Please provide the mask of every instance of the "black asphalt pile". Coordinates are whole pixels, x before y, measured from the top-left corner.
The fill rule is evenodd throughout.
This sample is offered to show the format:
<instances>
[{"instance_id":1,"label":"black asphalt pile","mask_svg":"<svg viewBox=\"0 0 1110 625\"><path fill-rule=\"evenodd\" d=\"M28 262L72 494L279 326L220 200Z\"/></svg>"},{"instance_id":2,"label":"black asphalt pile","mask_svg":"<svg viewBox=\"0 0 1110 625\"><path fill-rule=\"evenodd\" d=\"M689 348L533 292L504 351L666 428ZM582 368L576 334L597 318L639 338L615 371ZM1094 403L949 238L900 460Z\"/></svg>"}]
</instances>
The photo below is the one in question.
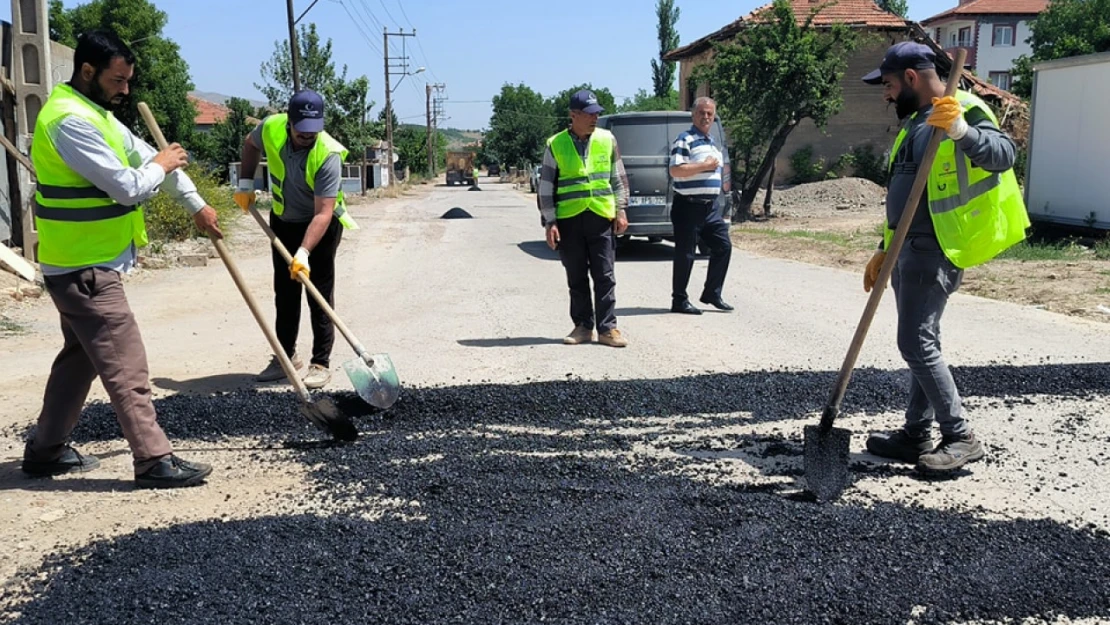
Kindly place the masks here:
<instances>
[{"instance_id":1,"label":"black asphalt pile","mask_svg":"<svg viewBox=\"0 0 1110 625\"><path fill-rule=\"evenodd\" d=\"M472 215L464 209L458 207L454 207L445 212L441 217L441 219L467 219L472 218Z\"/></svg>"},{"instance_id":2,"label":"black asphalt pile","mask_svg":"<svg viewBox=\"0 0 1110 625\"><path fill-rule=\"evenodd\" d=\"M19 595L33 597L13 623L447 623L906 623L912 616L916 623L1062 616L1110 618L1110 535L1045 520L985 520L975 510L951 511L881 502L810 504L764 489L683 477L677 470L709 459L622 453L639 444L743 450L762 471L776 476L799 463L800 425L821 407L836 373L768 372L659 380L466 385L407 389L393 409L378 414L363 406L359 442L336 446L293 446L293 456L308 466L314 489L275 500L270 517L228 522L213 521L138 532L51 557L40 572L21 573ZM162 422L175 440L242 434L293 439L311 434L288 394L240 392L209 398L161 399ZM1092 414L1104 409L1109 391L1105 365L963 367L955 373L965 393L980 403L1038 402L1030 412L1051 421L1052 395L1088 398ZM862 369L849 389L850 410L869 413L902 409L905 374ZM781 421L784 432L681 443L704 427ZM110 409L92 405L78 432L78 441L119 437ZM685 413L706 416L647 433L634 427ZM337 394L341 407L354 414L361 402L351 394ZM1073 414L1060 415L1063 428L1084 424Z\"/></svg>"}]
</instances>

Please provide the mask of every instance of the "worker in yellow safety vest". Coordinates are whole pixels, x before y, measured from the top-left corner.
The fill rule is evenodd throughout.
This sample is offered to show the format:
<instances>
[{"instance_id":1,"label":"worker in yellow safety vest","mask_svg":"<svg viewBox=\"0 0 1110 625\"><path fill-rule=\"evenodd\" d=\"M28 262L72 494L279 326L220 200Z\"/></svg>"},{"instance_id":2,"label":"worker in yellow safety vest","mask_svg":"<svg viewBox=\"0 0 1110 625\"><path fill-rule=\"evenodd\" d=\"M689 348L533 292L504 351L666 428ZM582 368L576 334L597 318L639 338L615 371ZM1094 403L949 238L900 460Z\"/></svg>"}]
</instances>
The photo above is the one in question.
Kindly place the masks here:
<instances>
[{"instance_id":1,"label":"worker in yellow safety vest","mask_svg":"<svg viewBox=\"0 0 1110 625\"><path fill-rule=\"evenodd\" d=\"M263 153L266 157L272 201L269 223L277 238L290 250L296 250L292 265L287 265L276 250L272 250L273 280L276 313L275 330L278 340L297 370L305 365L296 350L300 322L302 285L295 276L303 272L330 305L334 308L335 260L343 230L359 228L347 210L341 186L343 162L348 154L347 149L324 131L325 102L317 92L305 90L292 95L285 113L267 116L244 140L235 202L246 211L255 200L254 175ZM334 323L313 298L308 298L313 338L312 356L303 380L307 388L322 388L331 380L330 357L334 342ZM283 379L286 375L276 355L256 379L261 382Z\"/></svg>"},{"instance_id":2,"label":"worker in yellow safety vest","mask_svg":"<svg viewBox=\"0 0 1110 625\"><path fill-rule=\"evenodd\" d=\"M94 379L101 379L132 452L136 486L144 489L190 486L202 483L213 468L177 457L156 418L143 339L123 289L121 274L130 273L138 261L138 249L148 243L141 204L163 189L188 210L199 230L216 239L221 235L214 209L203 200L183 170L189 155L176 142L159 152L140 139L112 115L127 98L136 60L130 48L113 31L96 30L81 34L74 53L73 72L69 82L57 85L35 119L31 153L37 179L33 208L39 240L38 257L47 291L60 314L64 345L52 366L36 431L25 447L22 471L41 476L94 470L99 459L81 454L68 444Z\"/></svg>"},{"instance_id":3,"label":"worker in yellow safety vest","mask_svg":"<svg viewBox=\"0 0 1110 625\"><path fill-rule=\"evenodd\" d=\"M871 435L866 448L875 455L914 464L925 473L950 473L984 457L984 447L969 426L955 382L940 349L940 321L950 296L959 287L964 269L987 261L1024 238L1029 221L1013 169L1016 145L999 127L993 112L981 99L964 91L945 97L946 86L937 73L934 53L927 45L904 41L889 48L879 68L863 78L866 83L883 85L884 100L894 104L902 125L889 158L885 238L865 269L864 290L874 287L894 228L898 225L934 128L946 132L928 176L928 186L915 213L891 277L898 313L897 345L911 372L909 400L904 427L892 433ZM931 431L934 420L942 433L939 444L934 444Z\"/></svg>"}]
</instances>

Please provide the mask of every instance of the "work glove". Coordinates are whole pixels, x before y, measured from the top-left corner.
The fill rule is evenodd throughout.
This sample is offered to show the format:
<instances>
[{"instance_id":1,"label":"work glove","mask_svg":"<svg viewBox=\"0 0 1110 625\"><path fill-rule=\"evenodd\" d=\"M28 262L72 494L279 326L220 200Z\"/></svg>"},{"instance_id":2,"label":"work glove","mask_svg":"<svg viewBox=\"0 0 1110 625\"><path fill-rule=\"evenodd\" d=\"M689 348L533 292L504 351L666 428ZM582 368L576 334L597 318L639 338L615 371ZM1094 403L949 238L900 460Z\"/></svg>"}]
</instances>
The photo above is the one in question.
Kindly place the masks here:
<instances>
[{"instance_id":1,"label":"work glove","mask_svg":"<svg viewBox=\"0 0 1110 625\"><path fill-rule=\"evenodd\" d=\"M247 178L239 178L238 185L233 197L235 204L245 213L249 212L250 208L255 203L254 180Z\"/></svg>"},{"instance_id":2,"label":"work glove","mask_svg":"<svg viewBox=\"0 0 1110 625\"><path fill-rule=\"evenodd\" d=\"M292 280L297 281L298 279L297 274L302 272L305 279L310 278L309 255L309 251L303 247L299 247L290 266L290 276Z\"/></svg>"},{"instance_id":3,"label":"work glove","mask_svg":"<svg viewBox=\"0 0 1110 625\"><path fill-rule=\"evenodd\" d=\"M962 139L967 133L969 127L963 115L963 109L955 96L945 96L944 98L932 98L933 109L926 120L927 124L945 131L950 139L957 140Z\"/></svg>"},{"instance_id":4,"label":"work glove","mask_svg":"<svg viewBox=\"0 0 1110 625\"><path fill-rule=\"evenodd\" d=\"M877 282L881 268L886 256L886 252L882 250L877 250L867 264L865 269L863 282L865 292L870 292Z\"/></svg>"}]
</instances>

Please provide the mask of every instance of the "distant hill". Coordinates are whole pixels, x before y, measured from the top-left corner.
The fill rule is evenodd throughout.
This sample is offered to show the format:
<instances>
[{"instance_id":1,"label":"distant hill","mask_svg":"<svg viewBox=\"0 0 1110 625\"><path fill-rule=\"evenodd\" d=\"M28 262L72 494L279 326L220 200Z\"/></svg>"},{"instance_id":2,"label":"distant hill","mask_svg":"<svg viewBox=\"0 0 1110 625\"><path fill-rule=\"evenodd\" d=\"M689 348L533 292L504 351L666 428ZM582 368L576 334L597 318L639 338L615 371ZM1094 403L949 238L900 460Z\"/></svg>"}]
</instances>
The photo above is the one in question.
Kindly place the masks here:
<instances>
[{"instance_id":1,"label":"distant hill","mask_svg":"<svg viewBox=\"0 0 1110 625\"><path fill-rule=\"evenodd\" d=\"M190 91L189 94L197 98L219 104L224 105L233 97L241 97L239 96L229 96L221 93L201 91ZM258 100L248 99L252 106L257 107L267 106L267 102Z\"/></svg>"},{"instance_id":2,"label":"distant hill","mask_svg":"<svg viewBox=\"0 0 1110 625\"><path fill-rule=\"evenodd\" d=\"M452 149L477 142L483 138L483 133L475 131L455 129L456 128L441 128L437 131L446 138L448 143L448 149ZM425 125L411 124L403 124L403 126L409 126L417 128L425 128Z\"/></svg>"}]
</instances>

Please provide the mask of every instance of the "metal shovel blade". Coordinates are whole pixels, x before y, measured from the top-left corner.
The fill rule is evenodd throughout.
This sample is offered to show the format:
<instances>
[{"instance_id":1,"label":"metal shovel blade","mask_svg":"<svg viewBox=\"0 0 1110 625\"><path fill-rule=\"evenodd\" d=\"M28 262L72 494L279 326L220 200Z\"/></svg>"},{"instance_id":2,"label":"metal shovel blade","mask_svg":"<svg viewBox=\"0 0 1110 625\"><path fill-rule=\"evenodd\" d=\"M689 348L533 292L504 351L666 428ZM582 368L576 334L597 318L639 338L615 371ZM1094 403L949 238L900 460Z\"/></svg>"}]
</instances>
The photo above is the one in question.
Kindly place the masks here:
<instances>
[{"instance_id":1,"label":"metal shovel blade","mask_svg":"<svg viewBox=\"0 0 1110 625\"><path fill-rule=\"evenodd\" d=\"M368 365L363 358L357 357L343 363L343 367L354 388L359 396L368 404L380 409L386 409L392 406L398 398L400 393L400 384L396 371L388 354L380 353L369 356L374 365Z\"/></svg>"},{"instance_id":2,"label":"metal shovel blade","mask_svg":"<svg viewBox=\"0 0 1110 625\"><path fill-rule=\"evenodd\" d=\"M345 441L355 441L358 437L358 431L348 415L344 414L329 398L316 398L318 399L302 400L299 407L301 413L320 429L332 435L336 440Z\"/></svg>"},{"instance_id":3,"label":"metal shovel blade","mask_svg":"<svg viewBox=\"0 0 1110 625\"><path fill-rule=\"evenodd\" d=\"M819 425L811 425L804 428L804 471L806 490L815 496L820 501L836 500L850 484L849 463L850 431L842 428L823 428Z\"/></svg>"}]
</instances>

